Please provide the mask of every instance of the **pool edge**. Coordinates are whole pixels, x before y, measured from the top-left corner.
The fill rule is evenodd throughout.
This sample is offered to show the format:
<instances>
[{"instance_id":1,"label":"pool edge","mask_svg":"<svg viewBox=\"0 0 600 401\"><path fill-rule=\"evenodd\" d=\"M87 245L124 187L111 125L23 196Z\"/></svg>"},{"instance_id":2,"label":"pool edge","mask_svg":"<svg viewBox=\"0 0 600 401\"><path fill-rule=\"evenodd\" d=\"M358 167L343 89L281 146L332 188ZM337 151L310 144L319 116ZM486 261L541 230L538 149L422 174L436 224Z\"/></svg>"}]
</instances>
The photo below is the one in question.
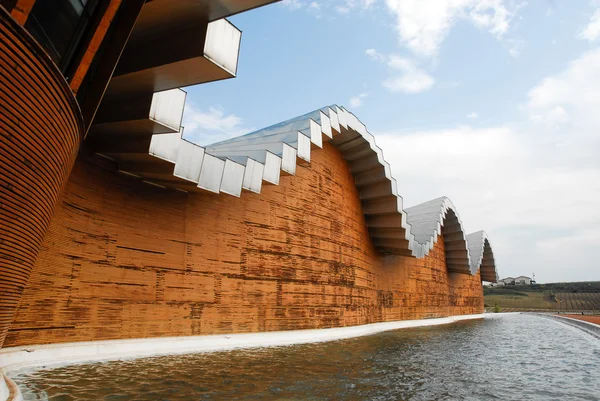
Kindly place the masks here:
<instances>
[{"instance_id":1,"label":"pool edge","mask_svg":"<svg viewBox=\"0 0 600 401\"><path fill-rule=\"evenodd\" d=\"M442 325L465 320L483 319L486 314L471 314L419 320L404 320L334 328L233 334L130 339L77 342L6 348L0 350L0 370L9 389L14 385L18 394L12 398L4 398L0 387L0 401L21 401L19 389L8 376L22 369L45 366L66 365L103 361L129 359L196 352L212 352L246 348L270 347L323 342L365 336L391 330Z\"/></svg>"},{"instance_id":2,"label":"pool edge","mask_svg":"<svg viewBox=\"0 0 600 401\"><path fill-rule=\"evenodd\" d=\"M5 401L23 401L22 395L19 388L14 381L10 378L0 369L0 400Z\"/></svg>"}]
</instances>

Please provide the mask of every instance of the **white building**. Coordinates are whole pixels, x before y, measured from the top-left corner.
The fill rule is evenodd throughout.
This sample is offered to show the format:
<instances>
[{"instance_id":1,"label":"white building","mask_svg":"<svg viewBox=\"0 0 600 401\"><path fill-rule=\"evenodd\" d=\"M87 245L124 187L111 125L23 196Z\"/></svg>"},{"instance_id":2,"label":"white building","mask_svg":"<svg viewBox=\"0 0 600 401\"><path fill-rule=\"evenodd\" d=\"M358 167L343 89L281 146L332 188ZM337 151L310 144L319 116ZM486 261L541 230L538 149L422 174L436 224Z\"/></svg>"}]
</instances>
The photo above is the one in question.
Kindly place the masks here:
<instances>
[{"instance_id":1,"label":"white building","mask_svg":"<svg viewBox=\"0 0 600 401\"><path fill-rule=\"evenodd\" d=\"M519 276L515 278L514 277L514 281L515 285L531 285L532 283L532 279L529 277L523 276Z\"/></svg>"},{"instance_id":2,"label":"white building","mask_svg":"<svg viewBox=\"0 0 600 401\"><path fill-rule=\"evenodd\" d=\"M498 282L494 284L496 285L495 286L518 285L528 285L535 284L535 280L534 282L530 277L523 276L519 276L514 278L513 277L509 277L502 279L498 280Z\"/></svg>"}]
</instances>

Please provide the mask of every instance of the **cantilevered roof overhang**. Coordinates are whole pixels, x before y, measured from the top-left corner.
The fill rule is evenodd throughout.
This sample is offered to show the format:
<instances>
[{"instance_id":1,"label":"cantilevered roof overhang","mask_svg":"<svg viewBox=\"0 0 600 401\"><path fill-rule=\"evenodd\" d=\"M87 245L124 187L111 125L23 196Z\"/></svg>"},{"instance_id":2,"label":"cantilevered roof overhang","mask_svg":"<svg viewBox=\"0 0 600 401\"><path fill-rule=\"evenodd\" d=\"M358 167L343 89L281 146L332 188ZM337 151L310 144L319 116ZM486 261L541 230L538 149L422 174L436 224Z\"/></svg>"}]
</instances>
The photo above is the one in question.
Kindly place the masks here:
<instances>
[{"instance_id":1,"label":"cantilevered roof overhang","mask_svg":"<svg viewBox=\"0 0 600 401\"><path fill-rule=\"evenodd\" d=\"M145 3L137 20L111 80L105 96L109 98L137 93L149 93L235 77L237 72L238 55L242 32L224 18L229 16L275 2L262 0L153 0Z\"/></svg>"},{"instance_id":2,"label":"cantilevered roof overhang","mask_svg":"<svg viewBox=\"0 0 600 401\"><path fill-rule=\"evenodd\" d=\"M199 20L194 25L181 29L175 26L158 37L152 36L135 36L135 30L126 46L108 87L106 95L109 99L116 96L123 97L139 93L150 93L236 77L238 58L241 36L241 31L225 19L210 22Z\"/></svg>"},{"instance_id":3,"label":"cantilevered roof overhang","mask_svg":"<svg viewBox=\"0 0 600 401\"><path fill-rule=\"evenodd\" d=\"M214 21L220 19L229 17L233 15L280 1L281 0L147 0L144 6L143 11L136 22L136 29L140 32L147 32L159 29L163 26L176 25L183 27L190 25L199 20Z\"/></svg>"}]
</instances>

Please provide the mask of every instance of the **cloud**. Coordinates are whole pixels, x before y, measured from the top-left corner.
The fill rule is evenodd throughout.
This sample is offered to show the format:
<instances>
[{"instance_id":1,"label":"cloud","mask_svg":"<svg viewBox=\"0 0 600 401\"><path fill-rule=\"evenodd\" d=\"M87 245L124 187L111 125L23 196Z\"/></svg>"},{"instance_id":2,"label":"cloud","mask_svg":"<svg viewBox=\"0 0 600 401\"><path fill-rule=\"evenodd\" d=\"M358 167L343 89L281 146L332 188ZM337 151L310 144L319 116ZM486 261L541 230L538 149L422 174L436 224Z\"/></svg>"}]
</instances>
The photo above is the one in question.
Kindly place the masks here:
<instances>
[{"instance_id":1,"label":"cloud","mask_svg":"<svg viewBox=\"0 0 600 401\"><path fill-rule=\"evenodd\" d=\"M522 52L525 46L525 41L522 40L510 39L507 41L509 48L509 55L515 58L519 56Z\"/></svg>"},{"instance_id":2,"label":"cloud","mask_svg":"<svg viewBox=\"0 0 600 401\"><path fill-rule=\"evenodd\" d=\"M472 112L470 113L469 113L465 116L469 119L473 119L473 120L478 118L479 116L476 112Z\"/></svg>"},{"instance_id":3,"label":"cloud","mask_svg":"<svg viewBox=\"0 0 600 401\"><path fill-rule=\"evenodd\" d=\"M418 93L431 89L435 83L434 78L418 67L412 60L393 55L386 56L379 53L374 49L367 49L365 53L372 59L378 62L385 63L390 71L390 76L382 82L383 86L390 91L407 93L411 94Z\"/></svg>"},{"instance_id":4,"label":"cloud","mask_svg":"<svg viewBox=\"0 0 600 401\"><path fill-rule=\"evenodd\" d=\"M355 8L362 9L367 9L371 7L371 5L375 3L375 0L343 0L340 2L344 3L344 7L345 7L350 10Z\"/></svg>"},{"instance_id":5,"label":"cloud","mask_svg":"<svg viewBox=\"0 0 600 401\"><path fill-rule=\"evenodd\" d=\"M415 71L410 71L398 76L392 77L387 79L383 82L383 86L387 89L393 92L402 92L410 94L414 94L429 90L433 86L435 82L433 78L421 70L413 70Z\"/></svg>"},{"instance_id":6,"label":"cloud","mask_svg":"<svg viewBox=\"0 0 600 401\"><path fill-rule=\"evenodd\" d=\"M285 6L292 10L296 10L302 8L303 6L304 8L305 2L301 0L283 0L282 3Z\"/></svg>"},{"instance_id":7,"label":"cloud","mask_svg":"<svg viewBox=\"0 0 600 401\"><path fill-rule=\"evenodd\" d=\"M361 107L363 103L363 99L367 97L369 95L366 93L362 93L358 95L351 97L349 101L350 105L350 107L355 108Z\"/></svg>"},{"instance_id":8,"label":"cloud","mask_svg":"<svg viewBox=\"0 0 600 401\"><path fill-rule=\"evenodd\" d=\"M185 107L182 125L184 126L184 138L190 141L202 145L207 145L251 132L253 129L244 127L242 119L234 114L226 114L220 107L209 107L207 111L198 109L194 104L188 102Z\"/></svg>"},{"instance_id":9,"label":"cloud","mask_svg":"<svg viewBox=\"0 0 600 401\"><path fill-rule=\"evenodd\" d=\"M340 14L348 14L350 12L350 8L345 6L335 6L334 9Z\"/></svg>"},{"instance_id":10,"label":"cloud","mask_svg":"<svg viewBox=\"0 0 600 401\"><path fill-rule=\"evenodd\" d=\"M375 3L375 0L360 0L360 2L363 8L368 8L373 4Z\"/></svg>"},{"instance_id":11,"label":"cloud","mask_svg":"<svg viewBox=\"0 0 600 401\"><path fill-rule=\"evenodd\" d=\"M365 55L366 54L372 59L376 61L383 62L387 61L386 60L386 57L383 55L377 52L375 49L371 48L365 51Z\"/></svg>"},{"instance_id":12,"label":"cloud","mask_svg":"<svg viewBox=\"0 0 600 401\"><path fill-rule=\"evenodd\" d=\"M597 40L600 36L600 9L599 7L590 18L588 25L579 33L578 38L587 40L591 42Z\"/></svg>"},{"instance_id":13,"label":"cloud","mask_svg":"<svg viewBox=\"0 0 600 401\"><path fill-rule=\"evenodd\" d=\"M490 236L498 260L501 276L536 273L540 281L579 280L600 279L600 271L592 264L596 259L600 221L600 138L598 134L600 101L600 48L586 53L570 63L564 71L545 78L523 95L522 118L509 124L480 128L468 125L432 130L390 132L376 135L378 145L383 149L386 160L390 161L400 194L404 195L405 205L409 206L443 195L449 196L457 207L467 231L486 230Z\"/></svg>"},{"instance_id":14,"label":"cloud","mask_svg":"<svg viewBox=\"0 0 600 401\"><path fill-rule=\"evenodd\" d=\"M395 19L399 42L418 56L431 57L436 55L441 44L445 39L454 25L460 20L467 20L476 26L489 32L500 39L507 33L514 13L509 11L502 0L450 0L446 1L432 0L385 0L388 9Z\"/></svg>"},{"instance_id":15,"label":"cloud","mask_svg":"<svg viewBox=\"0 0 600 401\"><path fill-rule=\"evenodd\" d=\"M321 11L327 12L331 10L343 15L349 14L352 10L364 10L370 8L375 1L376 0L322 0L318 2L316 1L292 0L283 0L282 5L293 11L297 10L304 9L310 12L318 18L323 17Z\"/></svg>"},{"instance_id":16,"label":"cloud","mask_svg":"<svg viewBox=\"0 0 600 401\"><path fill-rule=\"evenodd\" d=\"M582 135L589 131L588 135L597 136L597 128L600 124L600 116L597 111L600 104L600 47L585 53L577 59L569 63L565 71L546 78L528 92L525 110L533 121L539 124L562 128L566 130L573 130L570 134Z\"/></svg>"},{"instance_id":17,"label":"cloud","mask_svg":"<svg viewBox=\"0 0 600 401\"><path fill-rule=\"evenodd\" d=\"M475 1L473 6L469 14L470 20L477 26L500 38L508 31L511 14L504 5L502 0L485 0L483 1ZM468 9L469 5L466 6Z\"/></svg>"}]
</instances>

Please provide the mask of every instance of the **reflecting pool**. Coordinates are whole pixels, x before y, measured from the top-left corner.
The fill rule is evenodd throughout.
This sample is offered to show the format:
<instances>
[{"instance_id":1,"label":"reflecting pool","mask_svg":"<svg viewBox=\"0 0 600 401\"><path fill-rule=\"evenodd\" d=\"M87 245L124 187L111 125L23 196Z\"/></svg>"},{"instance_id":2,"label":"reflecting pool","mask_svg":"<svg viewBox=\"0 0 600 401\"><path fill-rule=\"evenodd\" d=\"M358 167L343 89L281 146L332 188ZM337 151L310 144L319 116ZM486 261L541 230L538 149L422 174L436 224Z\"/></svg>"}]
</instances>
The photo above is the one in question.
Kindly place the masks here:
<instances>
[{"instance_id":1,"label":"reflecting pool","mask_svg":"<svg viewBox=\"0 0 600 401\"><path fill-rule=\"evenodd\" d=\"M202 400L505 400L600 400L600 340L578 329L550 319L524 314L520 315L493 315L483 320L462 322L444 326L393 331L365 337L316 344L148 358L134 360L77 365L23 372L13 378L20 387L26 400L145 400L149 401Z\"/></svg>"}]
</instances>

